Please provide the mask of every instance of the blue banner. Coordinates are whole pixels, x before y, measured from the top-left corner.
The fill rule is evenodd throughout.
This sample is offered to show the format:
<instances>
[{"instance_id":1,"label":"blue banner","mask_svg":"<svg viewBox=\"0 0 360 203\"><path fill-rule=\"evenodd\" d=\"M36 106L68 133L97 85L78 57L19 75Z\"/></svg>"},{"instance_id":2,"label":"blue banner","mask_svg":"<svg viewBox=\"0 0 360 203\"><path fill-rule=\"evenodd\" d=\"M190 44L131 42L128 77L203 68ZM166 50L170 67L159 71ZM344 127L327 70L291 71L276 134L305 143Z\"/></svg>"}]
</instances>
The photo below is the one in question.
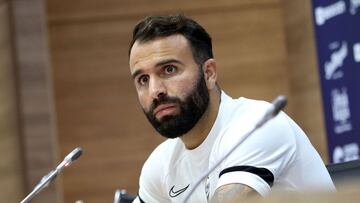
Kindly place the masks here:
<instances>
[{"instance_id":1,"label":"blue banner","mask_svg":"<svg viewBox=\"0 0 360 203\"><path fill-rule=\"evenodd\" d=\"M313 12L318 60L325 120L328 144L329 159L331 163L338 163L352 160L359 159L360 131L359 127L360 123L360 30L360 0L313 0Z\"/></svg>"}]
</instances>

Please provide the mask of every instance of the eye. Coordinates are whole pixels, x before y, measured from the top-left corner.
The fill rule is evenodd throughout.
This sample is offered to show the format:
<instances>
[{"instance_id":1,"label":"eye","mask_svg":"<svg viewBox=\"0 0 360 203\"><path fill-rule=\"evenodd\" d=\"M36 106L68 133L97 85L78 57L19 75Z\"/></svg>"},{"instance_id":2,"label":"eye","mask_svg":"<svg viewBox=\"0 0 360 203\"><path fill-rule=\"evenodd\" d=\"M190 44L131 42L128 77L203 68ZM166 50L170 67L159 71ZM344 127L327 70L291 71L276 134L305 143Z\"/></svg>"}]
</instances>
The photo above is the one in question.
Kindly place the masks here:
<instances>
[{"instance_id":1,"label":"eye","mask_svg":"<svg viewBox=\"0 0 360 203\"><path fill-rule=\"evenodd\" d=\"M168 66L165 66L164 70L165 74L170 74L174 73L177 69L175 66L171 65L166 65Z\"/></svg>"},{"instance_id":2,"label":"eye","mask_svg":"<svg viewBox=\"0 0 360 203\"><path fill-rule=\"evenodd\" d=\"M144 85L146 85L149 81L149 76L147 75L143 75L138 78L138 83L143 86Z\"/></svg>"}]
</instances>

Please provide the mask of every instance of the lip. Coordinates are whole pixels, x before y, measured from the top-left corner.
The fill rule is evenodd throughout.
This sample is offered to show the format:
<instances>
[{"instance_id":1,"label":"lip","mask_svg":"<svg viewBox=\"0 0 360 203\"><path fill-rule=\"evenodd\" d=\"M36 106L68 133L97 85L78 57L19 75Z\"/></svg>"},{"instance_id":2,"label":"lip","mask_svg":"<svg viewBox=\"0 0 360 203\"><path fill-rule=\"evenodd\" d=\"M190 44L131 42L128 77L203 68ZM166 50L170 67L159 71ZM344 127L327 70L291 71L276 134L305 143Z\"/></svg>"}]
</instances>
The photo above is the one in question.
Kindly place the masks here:
<instances>
[{"instance_id":1,"label":"lip","mask_svg":"<svg viewBox=\"0 0 360 203\"><path fill-rule=\"evenodd\" d=\"M155 116L161 112L165 110L167 110L175 107L177 105L173 104L163 104L159 105L159 106L155 108L154 113Z\"/></svg>"}]
</instances>

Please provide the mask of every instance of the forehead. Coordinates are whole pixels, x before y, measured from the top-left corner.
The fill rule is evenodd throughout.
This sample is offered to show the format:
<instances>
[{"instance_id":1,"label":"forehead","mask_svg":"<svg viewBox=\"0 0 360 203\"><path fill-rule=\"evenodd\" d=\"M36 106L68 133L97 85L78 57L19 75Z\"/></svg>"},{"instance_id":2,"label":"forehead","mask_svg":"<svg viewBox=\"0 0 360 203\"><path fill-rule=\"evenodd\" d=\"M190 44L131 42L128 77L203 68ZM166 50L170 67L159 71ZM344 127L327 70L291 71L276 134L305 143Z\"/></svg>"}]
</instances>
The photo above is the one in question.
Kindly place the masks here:
<instances>
[{"instance_id":1,"label":"forehead","mask_svg":"<svg viewBox=\"0 0 360 203\"><path fill-rule=\"evenodd\" d=\"M165 37L157 38L151 41L143 42L136 41L133 46L130 53L129 63L131 72L137 67L147 66L151 66L162 60L171 59L175 59L180 61L189 59L189 56L192 60L192 53L187 39L183 35L178 34Z\"/></svg>"}]
</instances>

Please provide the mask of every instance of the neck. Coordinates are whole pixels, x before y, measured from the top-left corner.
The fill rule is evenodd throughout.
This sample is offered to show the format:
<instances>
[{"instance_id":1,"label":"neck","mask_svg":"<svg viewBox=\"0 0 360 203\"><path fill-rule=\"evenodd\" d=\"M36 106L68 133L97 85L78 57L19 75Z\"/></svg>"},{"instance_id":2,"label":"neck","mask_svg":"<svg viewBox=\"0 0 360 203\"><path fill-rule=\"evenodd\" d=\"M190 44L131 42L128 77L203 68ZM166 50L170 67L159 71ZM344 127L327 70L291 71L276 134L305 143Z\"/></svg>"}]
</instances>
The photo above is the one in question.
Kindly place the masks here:
<instances>
[{"instance_id":1,"label":"neck","mask_svg":"<svg viewBox=\"0 0 360 203\"><path fill-rule=\"evenodd\" d=\"M220 99L221 95L220 91L215 88L209 92L210 94L210 98L209 105L207 109L202 116L196 125L187 133L182 136L181 135L181 139L185 145L186 149L194 149L197 147L205 140L209 133L216 120L219 109L220 103Z\"/></svg>"}]
</instances>

